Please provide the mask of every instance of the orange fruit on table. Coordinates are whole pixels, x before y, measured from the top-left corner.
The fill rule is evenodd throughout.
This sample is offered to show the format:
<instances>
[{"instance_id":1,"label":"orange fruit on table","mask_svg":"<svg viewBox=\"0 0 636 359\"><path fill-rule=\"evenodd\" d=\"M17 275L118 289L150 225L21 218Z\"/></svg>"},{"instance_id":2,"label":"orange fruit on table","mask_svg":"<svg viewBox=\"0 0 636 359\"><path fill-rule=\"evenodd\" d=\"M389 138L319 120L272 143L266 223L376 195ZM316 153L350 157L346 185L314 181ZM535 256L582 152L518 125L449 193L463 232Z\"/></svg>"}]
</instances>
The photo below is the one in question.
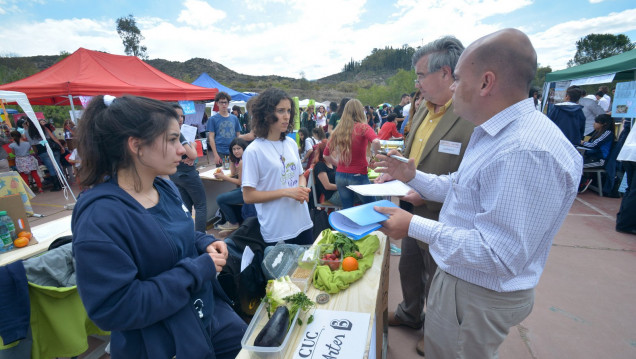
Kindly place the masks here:
<instances>
[{"instance_id":1,"label":"orange fruit on table","mask_svg":"<svg viewBox=\"0 0 636 359\"><path fill-rule=\"evenodd\" d=\"M18 248L27 246L29 242L29 238L23 237L19 237L13 242L14 246Z\"/></svg>"},{"instance_id":2,"label":"orange fruit on table","mask_svg":"<svg viewBox=\"0 0 636 359\"><path fill-rule=\"evenodd\" d=\"M345 271L353 271L358 269L358 261L353 257L347 257L343 259L342 264L342 269Z\"/></svg>"},{"instance_id":3,"label":"orange fruit on table","mask_svg":"<svg viewBox=\"0 0 636 359\"><path fill-rule=\"evenodd\" d=\"M32 236L33 235L29 232L25 231L22 231L18 233L18 237L24 237L30 239Z\"/></svg>"}]
</instances>

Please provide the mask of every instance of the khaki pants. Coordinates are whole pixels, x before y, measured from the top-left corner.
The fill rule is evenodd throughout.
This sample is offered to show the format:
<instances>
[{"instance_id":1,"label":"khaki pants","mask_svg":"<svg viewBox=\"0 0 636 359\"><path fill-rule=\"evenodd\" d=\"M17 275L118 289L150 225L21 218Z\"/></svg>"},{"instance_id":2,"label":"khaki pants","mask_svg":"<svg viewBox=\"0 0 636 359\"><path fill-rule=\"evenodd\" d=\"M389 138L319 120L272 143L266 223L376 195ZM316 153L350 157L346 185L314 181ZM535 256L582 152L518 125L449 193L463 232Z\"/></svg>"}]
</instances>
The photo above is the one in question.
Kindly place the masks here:
<instances>
[{"instance_id":1,"label":"khaki pants","mask_svg":"<svg viewBox=\"0 0 636 359\"><path fill-rule=\"evenodd\" d=\"M427 359L446 358L468 358L473 359L498 357L498 349L508 333L510 328L518 324L530 314L534 301L534 289L499 293L467 282L438 269L434 277L428 299L427 312L425 324L425 353Z\"/></svg>"},{"instance_id":2,"label":"khaki pants","mask_svg":"<svg viewBox=\"0 0 636 359\"><path fill-rule=\"evenodd\" d=\"M405 322L418 327L424 320L423 310L437 266L429 252L428 246L413 238L409 237L402 238L401 247L402 251L398 266L403 297L403 301L398 306L395 313L396 317Z\"/></svg>"}]
</instances>

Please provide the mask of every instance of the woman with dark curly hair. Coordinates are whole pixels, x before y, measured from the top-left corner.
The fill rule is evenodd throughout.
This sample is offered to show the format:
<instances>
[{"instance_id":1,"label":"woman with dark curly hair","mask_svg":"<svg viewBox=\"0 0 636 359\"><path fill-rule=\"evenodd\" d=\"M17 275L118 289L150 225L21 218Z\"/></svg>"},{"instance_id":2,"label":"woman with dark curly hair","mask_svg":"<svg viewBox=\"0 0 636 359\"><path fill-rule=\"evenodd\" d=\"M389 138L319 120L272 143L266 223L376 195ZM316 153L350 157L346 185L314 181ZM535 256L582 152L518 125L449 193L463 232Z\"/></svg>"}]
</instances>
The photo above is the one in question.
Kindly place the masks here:
<instances>
[{"instance_id":1,"label":"woman with dark curly hair","mask_svg":"<svg viewBox=\"0 0 636 359\"><path fill-rule=\"evenodd\" d=\"M296 110L291 98L283 90L272 88L261 93L250 110L252 114L252 129L256 138L246 149L243 155L243 173L242 182L244 203L254 203L257 212L261 233L266 243L273 244L281 240L294 244L309 244L313 242L312 226L307 203L310 191L306 186L306 180L304 176L296 142L286 135L293 130L293 120Z\"/></svg>"}]
</instances>

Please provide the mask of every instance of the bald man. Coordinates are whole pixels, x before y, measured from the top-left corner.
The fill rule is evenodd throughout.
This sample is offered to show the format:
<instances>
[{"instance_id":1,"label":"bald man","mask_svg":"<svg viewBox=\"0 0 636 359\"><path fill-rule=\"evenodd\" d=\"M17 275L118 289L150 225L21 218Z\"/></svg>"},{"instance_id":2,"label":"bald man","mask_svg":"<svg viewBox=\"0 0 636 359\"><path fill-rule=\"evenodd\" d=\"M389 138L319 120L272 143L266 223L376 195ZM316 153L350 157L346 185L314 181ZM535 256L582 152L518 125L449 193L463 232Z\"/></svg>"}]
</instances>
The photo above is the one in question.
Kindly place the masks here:
<instances>
[{"instance_id":1,"label":"bald man","mask_svg":"<svg viewBox=\"0 0 636 359\"><path fill-rule=\"evenodd\" d=\"M455 81L451 87L455 113L476 126L458 171L447 175L435 175L416 171L412 158L407 164L382 155L377 171L385 172L409 185L425 199L444 203L438 221L416 216L398 208L375 208L391 217L383 225L383 232L394 238L409 236L428 244L430 253L438 265L429 293L425 326L425 353L427 358L496 358L499 347L512 327L518 324L531 313L534 300L534 291L544 267L553 239L563 222L575 198L582 170L582 158L554 123L534 108L533 99L526 97L537 68L536 53L526 34L514 29L505 29L477 40L462 53L454 73Z\"/></svg>"}]
</instances>

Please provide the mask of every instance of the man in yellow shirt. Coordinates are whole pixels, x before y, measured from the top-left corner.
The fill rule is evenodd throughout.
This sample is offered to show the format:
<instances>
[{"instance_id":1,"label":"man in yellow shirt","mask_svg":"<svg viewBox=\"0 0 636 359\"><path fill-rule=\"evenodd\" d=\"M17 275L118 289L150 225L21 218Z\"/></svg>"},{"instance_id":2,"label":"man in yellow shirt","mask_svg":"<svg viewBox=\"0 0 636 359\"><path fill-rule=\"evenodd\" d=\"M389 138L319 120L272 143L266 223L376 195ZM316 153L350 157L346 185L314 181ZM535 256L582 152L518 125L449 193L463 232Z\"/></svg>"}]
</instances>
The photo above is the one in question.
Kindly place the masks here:
<instances>
[{"instance_id":1,"label":"man in yellow shirt","mask_svg":"<svg viewBox=\"0 0 636 359\"><path fill-rule=\"evenodd\" d=\"M453 71L464 48L460 41L452 36L445 36L422 47L415 52L412 62L417 76L415 84L426 102L418 110L413 117L411 130L405 141L405 156L414 159L418 170L434 174L448 174L457 170L475 125L454 114L450 87L453 82ZM402 241L399 268L403 298L396 311L389 313L389 326L403 325L416 329L421 328L425 320L423 311L430 284L437 267L428 250L428 245L410 237L404 237ZM425 201L416 192L412 191L401 201L401 207L411 211L417 215L434 220L438 219L442 204L437 202ZM424 356L424 338L423 333L415 348L420 355ZM390 179L386 173L380 177L379 182Z\"/></svg>"}]
</instances>

